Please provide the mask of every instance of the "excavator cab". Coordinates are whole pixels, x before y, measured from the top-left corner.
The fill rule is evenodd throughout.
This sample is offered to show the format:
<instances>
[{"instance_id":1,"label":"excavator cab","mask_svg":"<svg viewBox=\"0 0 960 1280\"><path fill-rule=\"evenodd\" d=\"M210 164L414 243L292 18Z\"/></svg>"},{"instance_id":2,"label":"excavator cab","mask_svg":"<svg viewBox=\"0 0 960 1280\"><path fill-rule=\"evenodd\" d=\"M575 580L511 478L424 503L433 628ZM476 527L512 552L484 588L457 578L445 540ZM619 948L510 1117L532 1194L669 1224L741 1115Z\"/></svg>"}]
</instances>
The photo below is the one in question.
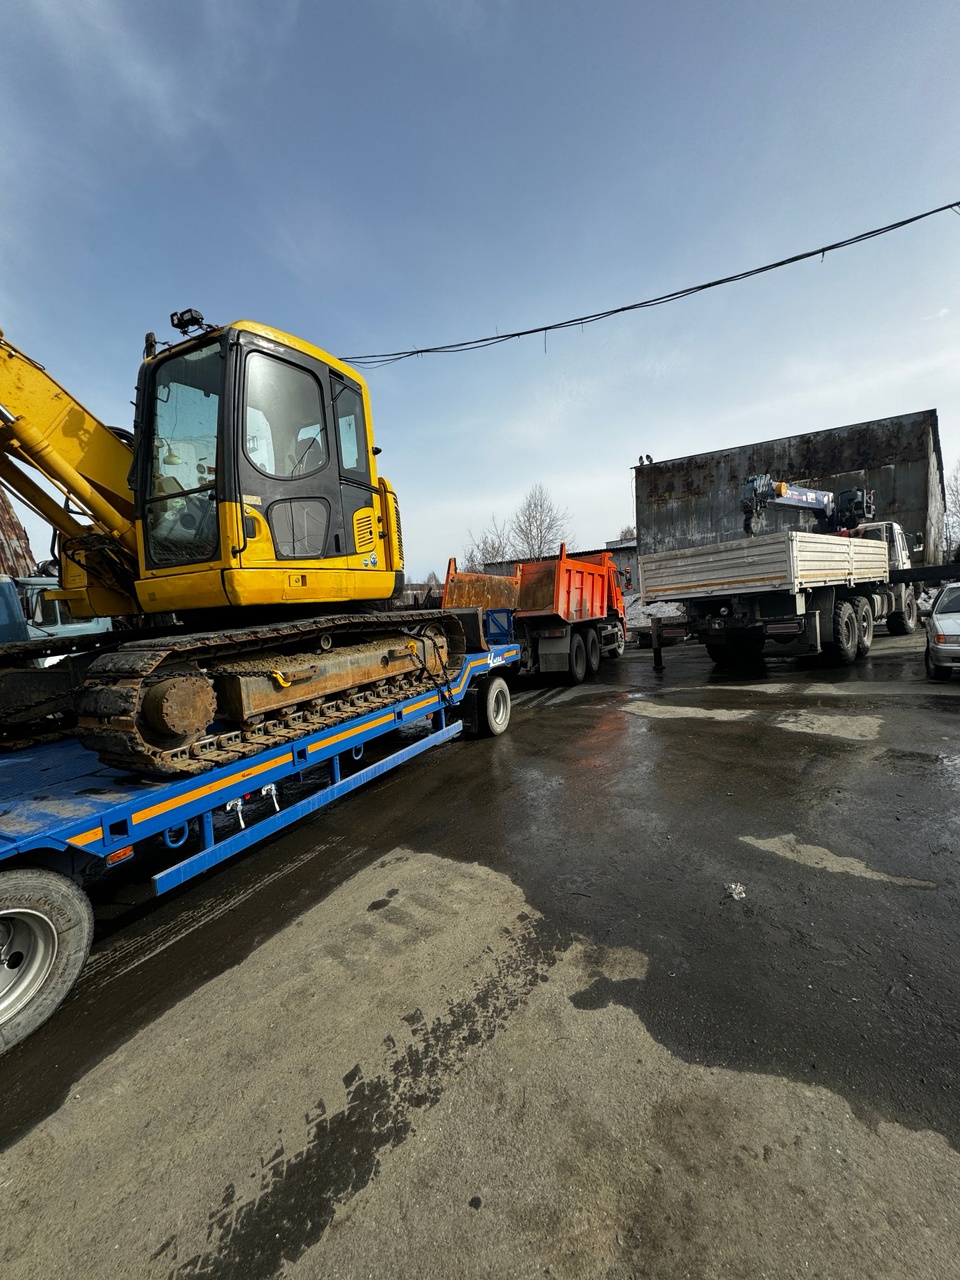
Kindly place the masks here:
<instances>
[{"instance_id":1,"label":"excavator cab","mask_svg":"<svg viewBox=\"0 0 960 1280\"><path fill-rule=\"evenodd\" d=\"M343 605L348 602L385 602L402 588L402 552L397 498L388 483L377 476L366 385L356 371L319 349L274 329L244 321L222 329L210 330L144 360L138 385L135 458L132 476L141 571L136 593L146 612L256 605Z\"/></svg>"}]
</instances>

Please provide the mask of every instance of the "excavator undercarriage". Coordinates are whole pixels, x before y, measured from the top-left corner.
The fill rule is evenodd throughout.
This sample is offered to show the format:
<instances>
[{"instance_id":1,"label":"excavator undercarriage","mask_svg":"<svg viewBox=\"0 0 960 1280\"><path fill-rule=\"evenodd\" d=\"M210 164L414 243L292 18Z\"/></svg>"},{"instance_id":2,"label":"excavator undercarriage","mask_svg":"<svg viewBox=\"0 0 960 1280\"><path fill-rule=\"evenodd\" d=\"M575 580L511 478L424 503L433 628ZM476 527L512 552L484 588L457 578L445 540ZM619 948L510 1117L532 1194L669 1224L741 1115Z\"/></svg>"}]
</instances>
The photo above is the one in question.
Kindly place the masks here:
<instances>
[{"instance_id":1,"label":"excavator undercarriage","mask_svg":"<svg viewBox=\"0 0 960 1280\"><path fill-rule=\"evenodd\" d=\"M19 746L70 730L106 764L142 775L163 777L197 774L377 708L385 708L416 693L419 687L439 688L459 670L466 647L460 619L448 613L419 611L317 618L264 627L140 639L120 645L105 653L93 650L47 668L31 667L23 659L32 646L4 646L0 652L0 707L8 730L6 746Z\"/></svg>"}]
</instances>

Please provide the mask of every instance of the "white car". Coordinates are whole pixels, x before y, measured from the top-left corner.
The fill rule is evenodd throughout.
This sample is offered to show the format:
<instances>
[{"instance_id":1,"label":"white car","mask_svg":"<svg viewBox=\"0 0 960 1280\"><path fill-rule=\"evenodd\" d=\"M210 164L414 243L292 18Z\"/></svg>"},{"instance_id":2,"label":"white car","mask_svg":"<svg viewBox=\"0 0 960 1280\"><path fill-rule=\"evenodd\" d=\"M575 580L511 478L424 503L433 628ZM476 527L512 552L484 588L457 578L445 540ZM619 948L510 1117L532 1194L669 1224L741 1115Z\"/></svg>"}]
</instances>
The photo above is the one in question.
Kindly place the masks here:
<instances>
[{"instance_id":1,"label":"white car","mask_svg":"<svg viewBox=\"0 0 960 1280\"><path fill-rule=\"evenodd\" d=\"M934 600L929 613L924 612L924 622L927 638L925 653L925 665L928 678L937 681L948 681L954 668L960 670L960 583L944 585Z\"/></svg>"}]
</instances>

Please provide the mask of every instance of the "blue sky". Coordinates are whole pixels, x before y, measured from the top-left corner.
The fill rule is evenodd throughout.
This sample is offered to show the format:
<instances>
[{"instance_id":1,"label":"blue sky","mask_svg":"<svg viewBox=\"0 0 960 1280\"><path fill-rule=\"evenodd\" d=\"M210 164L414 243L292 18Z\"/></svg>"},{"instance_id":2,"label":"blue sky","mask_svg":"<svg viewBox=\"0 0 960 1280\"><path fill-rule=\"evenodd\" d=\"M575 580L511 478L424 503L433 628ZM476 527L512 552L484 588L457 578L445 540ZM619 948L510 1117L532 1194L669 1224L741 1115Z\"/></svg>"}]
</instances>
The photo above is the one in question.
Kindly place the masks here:
<instances>
[{"instance_id":1,"label":"blue sky","mask_svg":"<svg viewBox=\"0 0 960 1280\"><path fill-rule=\"evenodd\" d=\"M248 317L294 332L341 356L441 343L553 322L730 274L960 198L960 95L955 94L960 12L954 0L808 0L790 5L757 0L357 0L164 0L21 0L5 14L0 147L0 328L105 421L127 426L144 331L169 339L168 313L192 305L217 324ZM657 459L936 407L948 468L960 455L960 218L949 212L889 236L721 290L589 327L467 354L423 357L368 374L381 466L400 494L410 577L438 572L494 514L503 519L537 481L569 512L577 545L598 547L632 521L632 466L641 452Z\"/></svg>"}]
</instances>

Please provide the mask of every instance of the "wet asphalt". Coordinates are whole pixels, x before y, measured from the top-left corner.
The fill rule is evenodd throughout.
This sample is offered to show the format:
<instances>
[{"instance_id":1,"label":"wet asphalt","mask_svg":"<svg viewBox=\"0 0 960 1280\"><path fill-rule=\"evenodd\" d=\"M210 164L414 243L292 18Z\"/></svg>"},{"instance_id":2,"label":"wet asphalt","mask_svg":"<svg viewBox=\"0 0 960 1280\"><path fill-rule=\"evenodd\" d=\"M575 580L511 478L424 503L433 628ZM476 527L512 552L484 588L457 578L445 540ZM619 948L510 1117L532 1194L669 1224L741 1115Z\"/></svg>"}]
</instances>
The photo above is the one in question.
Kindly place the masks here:
<instances>
[{"instance_id":1,"label":"wet asphalt","mask_svg":"<svg viewBox=\"0 0 960 1280\"><path fill-rule=\"evenodd\" d=\"M196 1003L242 978L270 1008L270 985L290 981L282 960L290 927L338 904L330 929L364 928L373 969L352 973L354 1010L370 1009L377 1041L392 1042L390 1064L361 1088L362 1030L330 1049L330 1078L344 1076L338 1124L314 1119L295 1156L235 1215L227 1167L221 1205L202 1199L218 1179L216 1141L207 1142L204 1174L145 1213L117 1275L453 1275L443 1224L419 1228L416 1251L405 1235L418 1180L412 1143L448 1108L447 1132L472 1131L486 1079L554 989L574 1027L616 1027L605 1088L642 1107L664 1080L661 1058L638 1056L627 1077L616 1065L625 1037L644 1033L671 1069L722 1073L709 1079L774 1082L792 1098L828 1098L864 1135L923 1134L939 1154L919 1162L956 1186L960 1140L960 806L960 681L935 686L924 679L921 638L877 636L868 661L847 669L772 657L750 672L719 673L696 646L665 649L663 672L636 646L581 687L515 682L512 724L503 738L441 747L164 900L147 901L134 883L98 906L98 937L87 973L53 1021L0 1061L2 1188L11 1196L37 1160L37 1185L18 1204L39 1222L1 1255L5 1276L56 1274L59 1235L79 1274L99 1269L86 1236L72 1237L72 1213L42 1186L72 1098L83 1095L96 1110L78 1124L75 1141L98 1144L105 1164L131 1134L111 1127L110 1091L119 1071L160 1086L151 1033L170 1041ZM875 1260L835 1241L804 1266L768 1233L766 1246L689 1224L690 1204L667 1213L637 1172L635 1203L599 1254L600 1208L572 1243L547 1250L553 1228L504 1225L474 1248L475 1275L668 1276L789 1274L887 1275ZM205 1121L230 1129L238 1079L310 1074L300 1057L284 1062L284 1035L241 1067L203 1040L209 1016L191 1023L190 1069L222 1080ZM405 966L432 945L428 892L453 922L425 968L441 971L458 932L465 956L436 991L402 987ZM872 1202L900 1178L888 1223L929 1210L928 1193L895 1165L864 1156ZM737 1168L691 1161L676 1176L719 1195L737 1196ZM554 1116L575 1164L590 1110L573 1088ZM555 1064L512 1058L546 1096L566 1088L537 1074L569 1068L561 1033L539 1047ZM381 943L372 931L410 894L424 914L405 942ZM386 883L397 849L428 856L420 881ZM390 967L417 1054L403 1048L382 984ZM143 1169L163 1169L174 1139L144 1136ZM930 1260L915 1265L914 1275L958 1275L932 1235ZM207 1244L186 1249L192 1205L207 1226ZM464 875L478 895L469 916L456 907ZM669 1144L655 1125L637 1122L636 1142ZM483 923L494 888L503 896L503 921ZM100 1200L99 1159L78 1197ZM520 1186L541 1163L533 1136ZM470 969L487 954L497 962L483 980ZM616 1178L613 1153L590 1184ZM463 1197L471 1223L487 1197ZM310 984L313 960L297 955L298 974ZM579 1059L590 1060L591 1046L570 1032ZM312 1011L324 1036L324 989ZM444 1196L416 1213L446 1214ZM552 1196L576 1178L554 1173ZM954 1238L955 1219L928 1228ZM350 967L347 931L336 963ZM703 1144L722 1141L704 1120ZM437 1147L452 1162L457 1137ZM245 1011L232 1009L234 1041ZM281 1017L302 1020L293 1002Z\"/></svg>"}]
</instances>

